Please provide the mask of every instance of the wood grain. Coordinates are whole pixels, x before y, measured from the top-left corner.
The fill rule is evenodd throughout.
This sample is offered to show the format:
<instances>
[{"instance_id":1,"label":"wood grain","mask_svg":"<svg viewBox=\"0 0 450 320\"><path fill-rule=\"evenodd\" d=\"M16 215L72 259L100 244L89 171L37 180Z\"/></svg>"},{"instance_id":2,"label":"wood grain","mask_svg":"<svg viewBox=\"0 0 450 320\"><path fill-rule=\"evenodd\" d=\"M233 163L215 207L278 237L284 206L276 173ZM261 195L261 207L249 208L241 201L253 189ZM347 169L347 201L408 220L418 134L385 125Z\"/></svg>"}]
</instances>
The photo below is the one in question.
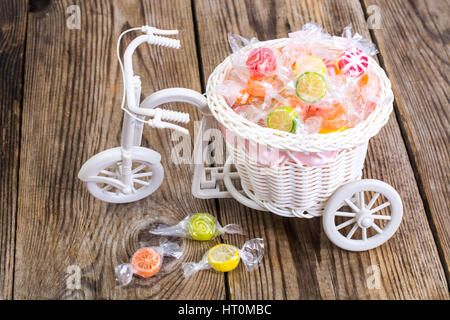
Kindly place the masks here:
<instances>
[{"instance_id":1,"label":"wood grain","mask_svg":"<svg viewBox=\"0 0 450 320\"><path fill-rule=\"evenodd\" d=\"M393 83L393 88L396 98L396 106L397 114L422 194L425 200L426 208L429 212L431 225L436 234L441 253L446 264L447 282L450 260L450 222L448 213L450 209L449 190L450 173L449 138L449 84L448 75L450 71L449 57L450 49L449 35L450 25L448 18L450 14L450 2L435 0L430 1L416 0L414 1L364 1L366 6L377 5L380 13L380 29L373 29L387 73Z\"/></svg>"},{"instance_id":2,"label":"wood grain","mask_svg":"<svg viewBox=\"0 0 450 320\"><path fill-rule=\"evenodd\" d=\"M268 213L254 211L239 205L235 200L219 200L220 215L223 223L241 223L251 237L263 237L266 242L266 254L262 267L251 274L241 268L228 275L231 299L379 299L448 298L447 283L410 164L395 115L394 114L384 129L371 140L363 176L383 180L395 187L404 200L405 215L400 229L390 241L377 249L361 253L352 253L341 250L331 244L322 231L319 221L281 218ZM249 38L256 35L261 41L286 36L287 32L297 30L306 22L313 21L320 23L330 33L339 34L344 26L352 23L355 31L370 37L364 18L364 14L359 1L225 1L213 0L209 1L195 1L195 5L204 77L205 82L210 72L230 53L226 40L228 33L237 33ZM371 274L366 271L373 265L379 266L382 284L379 289L368 289L367 280ZM241 237L226 236L224 241L240 245L245 241Z\"/></svg>"},{"instance_id":3,"label":"wood grain","mask_svg":"<svg viewBox=\"0 0 450 320\"><path fill-rule=\"evenodd\" d=\"M11 299L12 297L16 222L18 177L20 141L20 131L23 71L23 63L25 46L26 16L26 1L2 2L0 5L0 76L1 80L0 99L0 121L1 135L0 158L0 179L1 183L0 190L0 300Z\"/></svg>"},{"instance_id":4,"label":"wood grain","mask_svg":"<svg viewBox=\"0 0 450 320\"><path fill-rule=\"evenodd\" d=\"M22 0L0 2L0 72L3 81L0 96L2 139L0 161L0 299L225 299L433 299L448 299L448 270L450 238L448 230L448 60L449 55L448 22L449 5L446 1L320 0L229 0L171 0L81 1ZM160 189L147 199L128 205L106 204L92 198L76 176L81 165L95 153L120 145L122 80L115 52L116 38L125 29L146 24L168 29L178 28L183 49L179 51L141 46L135 56L135 71L143 80L143 96L162 88L180 86L200 91L210 73L230 52L226 39L227 32L266 40L285 36L310 21L316 21L331 33L337 34L351 22L356 31L374 40L379 45L381 62L391 79L396 97L396 113L379 135L371 140L363 176L387 181L398 190L404 201L405 216L399 231L388 243L370 252L352 253L338 249L326 238L318 219L306 220L282 218L269 213L254 211L239 205L235 200L196 200L190 193L191 168L171 162L171 155L180 138L169 131L145 129L143 143L161 153L166 177ZM251 274L240 268L225 276L208 270L186 280L181 275L180 262L197 260L214 244L180 241L185 251L182 261L166 259L166 271L150 280L135 279L127 288L115 289L113 267L127 260L141 244L158 244L158 240L145 231L159 222L172 223L193 212L210 212L224 223L240 223L247 232L247 236L225 236L220 240L240 246L250 237L264 237L267 255L261 268ZM374 3L381 9L381 29L369 33L365 20L367 8ZM72 4L81 6L81 30L71 30L66 27L67 9ZM81 268L81 289L71 290L66 283L70 278L69 265ZM381 276L381 289L368 289L367 283L372 265L378 266ZM189 112L192 120L201 118L196 110L185 104L174 104L171 108ZM134 35L127 35L122 46L130 41ZM188 127L193 134L193 120Z\"/></svg>"},{"instance_id":5,"label":"wood grain","mask_svg":"<svg viewBox=\"0 0 450 320\"><path fill-rule=\"evenodd\" d=\"M120 145L122 82L119 66L115 56L116 42L119 34L127 28L146 24L165 29L178 28L183 49L179 51L145 46L139 48L135 57L135 72L142 77L144 95L163 88L176 86L190 88L200 91L200 86L190 1L181 0L167 1L151 0L99 1L53 1L41 11L29 15L23 114L22 150L20 160L20 180L14 296L19 299L81 299L219 299L225 297L224 276L217 273L208 273L185 280L179 269L181 261L166 260L167 271L176 270L147 280L135 279L129 287L115 289L113 267L119 263L126 262L142 242L157 244L158 238L150 238L147 232L149 226L162 221L172 223L192 212L215 212L214 201L194 200L190 192L191 172L188 166L175 165L171 162L170 151L177 142L171 141L171 131L145 129L143 145L151 147L162 153L165 178L161 188L148 198L133 204L121 205L102 203L92 197L77 178L78 169L89 158L100 151ZM210 244L181 241L185 252L184 261L197 261ZM81 12L81 30L66 29L66 7L79 3ZM66 282L71 278L66 269L73 264L81 269L81 287L78 291L68 288ZM199 119L198 112L188 105L178 104L172 107L189 112L193 120ZM124 37L127 44L135 35ZM189 127L192 133L193 123Z\"/></svg>"}]
</instances>

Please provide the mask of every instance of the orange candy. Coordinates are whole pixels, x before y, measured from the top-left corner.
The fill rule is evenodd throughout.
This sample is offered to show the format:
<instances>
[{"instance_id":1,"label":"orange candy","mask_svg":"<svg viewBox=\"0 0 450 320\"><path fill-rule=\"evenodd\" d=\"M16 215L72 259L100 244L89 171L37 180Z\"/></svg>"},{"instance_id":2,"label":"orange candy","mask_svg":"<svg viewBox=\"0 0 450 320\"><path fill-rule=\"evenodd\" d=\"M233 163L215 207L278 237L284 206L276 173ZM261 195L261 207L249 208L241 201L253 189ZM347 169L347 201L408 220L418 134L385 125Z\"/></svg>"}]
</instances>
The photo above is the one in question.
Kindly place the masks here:
<instances>
[{"instance_id":1,"label":"orange candy","mask_svg":"<svg viewBox=\"0 0 450 320\"><path fill-rule=\"evenodd\" d=\"M319 130L320 135L321 134L325 134L335 132L341 132L347 129L347 127L343 127L335 130L329 130L322 128Z\"/></svg>"},{"instance_id":2,"label":"orange candy","mask_svg":"<svg viewBox=\"0 0 450 320\"><path fill-rule=\"evenodd\" d=\"M246 104L249 99L250 95L249 97L249 94L244 90L240 92L236 99L236 102L239 104Z\"/></svg>"},{"instance_id":3,"label":"orange candy","mask_svg":"<svg viewBox=\"0 0 450 320\"><path fill-rule=\"evenodd\" d=\"M327 118L322 121L322 126L321 130L336 131L342 130L341 129L345 126L347 122L346 117L347 113L346 109L343 105L339 104L335 104L333 109L331 113L329 114Z\"/></svg>"},{"instance_id":4,"label":"orange candy","mask_svg":"<svg viewBox=\"0 0 450 320\"><path fill-rule=\"evenodd\" d=\"M322 118L322 122L321 129L318 133L327 133L345 130L348 123L346 118L347 112L345 107L342 104L338 103L332 106L334 107L326 108L321 108L310 105L306 109L305 121L308 117L318 116Z\"/></svg>"},{"instance_id":5,"label":"orange candy","mask_svg":"<svg viewBox=\"0 0 450 320\"><path fill-rule=\"evenodd\" d=\"M248 80L247 85L247 91L251 96L258 97L264 97L266 93L266 89L272 85L274 81L274 79L270 77L263 79L258 78L254 77L252 77Z\"/></svg>"},{"instance_id":6,"label":"orange candy","mask_svg":"<svg viewBox=\"0 0 450 320\"><path fill-rule=\"evenodd\" d=\"M247 85L247 92L251 95L257 97L264 97L265 95L266 88L264 82L252 78L248 80Z\"/></svg>"},{"instance_id":7,"label":"orange candy","mask_svg":"<svg viewBox=\"0 0 450 320\"><path fill-rule=\"evenodd\" d=\"M141 248L135 252L132 258L131 264L133 268L136 272L135 273L140 276L146 278L150 277L156 274L160 270L162 263L162 259L160 254L155 249L151 248Z\"/></svg>"},{"instance_id":8,"label":"orange candy","mask_svg":"<svg viewBox=\"0 0 450 320\"><path fill-rule=\"evenodd\" d=\"M247 83L247 90L246 88L247 93L254 97L262 98L265 97L267 89L272 88L277 91L281 90L283 83L282 81L276 78L272 77L260 78L254 77L250 77L250 78Z\"/></svg>"},{"instance_id":9,"label":"orange candy","mask_svg":"<svg viewBox=\"0 0 450 320\"><path fill-rule=\"evenodd\" d=\"M366 85L367 85L369 78L367 74L367 73L363 75L358 81L358 85L361 87L365 86Z\"/></svg>"}]
</instances>

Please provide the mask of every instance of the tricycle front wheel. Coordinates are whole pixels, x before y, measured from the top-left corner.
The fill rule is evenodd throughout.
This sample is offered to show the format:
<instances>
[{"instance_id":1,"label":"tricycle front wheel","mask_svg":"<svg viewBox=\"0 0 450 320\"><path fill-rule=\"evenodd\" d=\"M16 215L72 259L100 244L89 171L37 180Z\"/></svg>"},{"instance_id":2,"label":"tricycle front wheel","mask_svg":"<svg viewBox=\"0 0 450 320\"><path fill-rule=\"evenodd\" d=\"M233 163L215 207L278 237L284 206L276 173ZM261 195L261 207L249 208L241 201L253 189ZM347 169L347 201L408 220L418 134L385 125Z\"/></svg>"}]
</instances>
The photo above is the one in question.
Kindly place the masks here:
<instances>
[{"instance_id":1,"label":"tricycle front wheel","mask_svg":"<svg viewBox=\"0 0 450 320\"><path fill-rule=\"evenodd\" d=\"M156 190L161 184L163 179L164 173L163 167L160 163L160 156L156 151L141 147L133 147L131 151L132 163L131 172L132 170L131 187L130 192L123 192L126 188L121 181L122 171L122 149L119 147L106 150L94 156L85 163L80 171L79 176L85 183L90 193L95 197L103 201L114 203L127 203L140 200L148 196Z\"/></svg>"}]
</instances>

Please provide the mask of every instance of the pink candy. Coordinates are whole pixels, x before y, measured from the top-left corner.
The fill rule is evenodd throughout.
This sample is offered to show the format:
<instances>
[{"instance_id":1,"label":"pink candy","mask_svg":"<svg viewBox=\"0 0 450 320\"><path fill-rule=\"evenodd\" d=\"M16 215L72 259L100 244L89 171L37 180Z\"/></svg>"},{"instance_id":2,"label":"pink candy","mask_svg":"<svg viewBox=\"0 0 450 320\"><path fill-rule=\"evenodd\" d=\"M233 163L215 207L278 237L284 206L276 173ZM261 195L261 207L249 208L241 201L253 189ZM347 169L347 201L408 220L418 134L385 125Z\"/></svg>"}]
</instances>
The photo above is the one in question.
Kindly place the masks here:
<instances>
[{"instance_id":1,"label":"pink candy","mask_svg":"<svg viewBox=\"0 0 450 320\"><path fill-rule=\"evenodd\" d=\"M276 69L276 58L274 53L271 49L267 48L257 48L252 50L247 58L246 65L251 75L255 77L263 77Z\"/></svg>"},{"instance_id":2,"label":"pink candy","mask_svg":"<svg viewBox=\"0 0 450 320\"><path fill-rule=\"evenodd\" d=\"M336 64L340 72L344 74L349 77L356 78L362 75L367 72L368 66L368 59L367 55L365 55L363 51L357 48L350 48L341 53L337 60L336 59Z\"/></svg>"}]
</instances>

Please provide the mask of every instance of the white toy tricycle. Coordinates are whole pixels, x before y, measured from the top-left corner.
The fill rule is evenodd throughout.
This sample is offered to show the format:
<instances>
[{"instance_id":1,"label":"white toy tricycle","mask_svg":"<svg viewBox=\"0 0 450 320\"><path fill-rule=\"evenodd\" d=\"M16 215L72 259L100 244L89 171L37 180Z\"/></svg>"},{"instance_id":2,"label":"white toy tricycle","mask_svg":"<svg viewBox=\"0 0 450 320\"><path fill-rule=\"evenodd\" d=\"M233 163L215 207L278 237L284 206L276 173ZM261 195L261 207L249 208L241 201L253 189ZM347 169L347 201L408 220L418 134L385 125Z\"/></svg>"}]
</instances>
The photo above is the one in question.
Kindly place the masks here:
<instances>
[{"instance_id":1,"label":"white toy tricycle","mask_svg":"<svg viewBox=\"0 0 450 320\"><path fill-rule=\"evenodd\" d=\"M188 130L171 122L189 123L189 114L161 109L157 106L171 102L185 102L195 105L203 115L201 130L194 144L194 159L195 167L192 188L194 197L205 199L232 197L248 207L289 217L309 218L323 216L324 230L331 241L341 248L352 251L362 251L372 249L386 242L397 230L401 222L403 211L401 198L393 188L384 182L368 179L360 180L369 139L378 132L386 122L392 110L393 94L384 71L376 65L378 74L382 80L385 99L369 117L365 126L358 126L350 130L309 139L300 143L292 138L293 134L277 132L273 135L273 129L261 127L242 118L230 109L223 97L214 93L212 88L223 79L230 65L230 57L218 66L208 80L207 97L190 89L172 88L155 92L140 102L141 86L139 78L133 74L132 56L139 44L146 43L179 49L180 41L160 35L176 35L178 30L161 30L146 26L127 30L119 37L118 46L123 35L130 31L139 30L144 33L133 40L126 49L124 56L124 96L122 107L125 113L123 124L121 146L104 151L90 158L82 167L78 176L86 185L90 193L100 200L112 203L128 203L142 199L153 193L162 183L164 172L160 162L161 155L153 150L140 146L144 123L155 128L170 128L189 135ZM205 167L202 157L209 143L202 134L213 127L215 120L219 123L222 131L226 136L227 150L230 154L223 167ZM331 162L318 166L305 165L300 159L305 155L318 154L331 150L337 154ZM262 147L276 164L267 165L253 158L249 149ZM278 39L259 43L277 49L290 39ZM242 190L236 188L236 181L240 183ZM223 181L224 189L219 187L219 181ZM122 68L118 48L117 53Z\"/></svg>"}]
</instances>

